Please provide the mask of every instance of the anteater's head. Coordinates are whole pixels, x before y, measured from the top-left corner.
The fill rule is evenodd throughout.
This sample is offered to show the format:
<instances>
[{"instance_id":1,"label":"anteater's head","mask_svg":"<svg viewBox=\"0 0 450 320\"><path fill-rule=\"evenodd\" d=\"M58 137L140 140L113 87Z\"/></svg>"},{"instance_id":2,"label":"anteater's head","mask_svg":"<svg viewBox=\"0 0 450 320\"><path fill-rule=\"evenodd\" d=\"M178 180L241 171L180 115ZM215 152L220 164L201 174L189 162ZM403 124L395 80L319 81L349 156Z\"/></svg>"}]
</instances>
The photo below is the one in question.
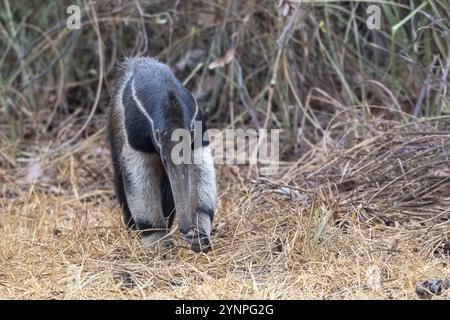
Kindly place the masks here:
<instances>
[{"instance_id":1,"label":"anteater's head","mask_svg":"<svg viewBox=\"0 0 450 320\"><path fill-rule=\"evenodd\" d=\"M205 199L209 199L210 195L205 196L200 193L209 192L210 188L215 182L215 176L206 177L201 175L209 174L207 169L201 167L206 164L200 159L193 159L199 155L203 157L202 125L199 129L194 124L195 119L200 120L196 102L192 95L184 87L182 91L170 90L167 94L158 124L154 124L153 137L155 146L156 145L166 172L170 182L179 228L183 238L190 243L191 249L197 252L209 250L210 245L211 223L213 214L212 209L203 210L211 207L208 203L204 205Z\"/></svg>"}]
</instances>

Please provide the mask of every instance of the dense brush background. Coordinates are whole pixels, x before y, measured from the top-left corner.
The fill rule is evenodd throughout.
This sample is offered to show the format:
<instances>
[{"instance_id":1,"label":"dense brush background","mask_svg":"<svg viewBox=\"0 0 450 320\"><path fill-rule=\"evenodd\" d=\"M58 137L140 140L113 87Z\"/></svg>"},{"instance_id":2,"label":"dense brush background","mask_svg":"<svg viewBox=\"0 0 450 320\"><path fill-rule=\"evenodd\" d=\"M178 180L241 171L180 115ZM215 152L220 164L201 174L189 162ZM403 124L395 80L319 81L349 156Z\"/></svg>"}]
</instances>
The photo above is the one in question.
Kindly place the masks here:
<instances>
[{"instance_id":1,"label":"dense brush background","mask_svg":"<svg viewBox=\"0 0 450 320\"><path fill-rule=\"evenodd\" d=\"M102 119L113 90L117 64L125 56L150 55L170 64L176 73L198 97L209 122L219 127L226 125L265 125L269 101L271 113L267 122L267 126L286 129L289 137L289 149L301 154L302 138L313 139L335 114L347 106L380 106L421 116L434 116L448 114L448 90L450 7L448 1L386 1L381 3L381 30L369 30L366 25L368 6L373 3L340 1L332 3L304 4L297 14L294 8L297 3L291 2L290 14L298 17L292 27L287 26L290 16L283 15L287 1L267 1L114 1L78 2L82 9L82 29L73 32L66 28L67 7L74 1L4 1L0 3L1 126L9 139L39 139L46 136L68 139L69 127L60 125L72 117L78 119L70 125L81 126L92 111ZM226 57L228 52L234 59L227 67L208 70L208 64ZM389 111L371 107L367 111L393 117ZM95 127L94 120L82 134L86 135ZM286 27L287 37L281 36Z\"/></svg>"},{"instance_id":2,"label":"dense brush background","mask_svg":"<svg viewBox=\"0 0 450 320\"><path fill-rule=\"evenodd\" d=\"M130 0L68 1L0 0L0 207L3 254L0 271L0 292L7 297L239 297L268 298L317 297L341 298L368 297L414 297L414 283L421 277L435 276L448 277L449 230L448 225L449 182L450 54L450 0L381 1L381 30L368 30L366 23L368 6L377 2L341 1L314 4L283 0L194 0L134 1ZM131 242L121 228L111 188L109 163L104 136L107 111L118 73L117 66L125 56L153 56L170 65L175 74L195 94L210 127L281 128L283 173L276 181L255 182L257 171L237 172L224 168L219 174L222 193L217 223L217 248L212 260L174 253L168 262L161 257L143 262L130 247L139 245ZM426 223L438 215L441 229L431 237L429 226L423 221L423 239L406 231L417 232L422 219L400 235L391 230L374 237L367 229L359 229L360 209L349 194L346 209L336 210L339 200L334 190L337 184L364 180L364 172L370 178L380 174L388 180L384 190L410 178L418 187L427 185L425 194L413 192L423 206L432 192L440 207L434 211L420 210ZM397 227L405 207L388 216L400 199L386 200L400 188L377 194L383 181L370 184L367 199L379 199L379 206L372 210L388 227ZM325 223L338 212L359 212L350 232L319 253L315 251L323 232L333 234L341 229ZM277 190L284 194L293 191L287 187L298 187L296 195L311 192L310 198L287 204L280 199L258 202L253 198L255 190ZM365 292L366 261L381 265L384 290ZM431 151L411 165L418 168L426 160L435 171L410 171L398 165L398 159L411 150ZM386 249L400 252L394 267L384 267L384 255L372 257L374 238L384 241L394 234ZM82 26L80 30L66 29L67 7L73 3L81 6ZM83 284L69 295L67 287L56 279L68 271L70 276L77 273ZM406 128L408 136L398 133L378 145L375 138L394 128ZM365 242L368 256L361 255L361 273L353 270L354 255ZM44 257L30 261L42 250L60 262L44 268L41 264ZM346 152L366 140L367 156ZM88 228L83 220L84 215L97 218L95 232ZM407 242L404 249L396 249L400 239L418 240L419 245ZM355 247L339 259L336 252L350 247L353 240ZM376 166L389 158L394 169L385 175L388 165ZM267 275L263 268L265 263L274 268L275 275ZM304 240L305 229L312 228L312 239ZM87 243L104 240L95 251ZM266 252L252 263L252 252ZM392 152L383 150L391 142L397 144ZM273 257L279 245L285 257ZM177 270L181 260L187 264L185 272ZM254 217L242 218L258 206ZM227 246L238 244L242 251L234 251ZM199 288L199 271L206 283ZM435 253L438 246L443 247L437 259ZM107 219L113 219L114 223L103 225ZM79 244L83 249L67 249ZM337 260L330 262L328 258L335 255Z\"/></svg>"}]
</instances>

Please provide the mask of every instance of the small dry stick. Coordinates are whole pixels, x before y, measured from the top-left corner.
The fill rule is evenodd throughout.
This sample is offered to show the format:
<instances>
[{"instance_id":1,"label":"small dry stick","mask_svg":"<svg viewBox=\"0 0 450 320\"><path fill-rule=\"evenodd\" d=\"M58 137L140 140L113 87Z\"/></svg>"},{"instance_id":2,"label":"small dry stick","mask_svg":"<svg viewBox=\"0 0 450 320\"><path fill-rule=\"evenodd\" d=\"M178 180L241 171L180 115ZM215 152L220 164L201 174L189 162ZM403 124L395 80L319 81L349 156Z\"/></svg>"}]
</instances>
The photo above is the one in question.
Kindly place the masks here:
<instances>
[{"instance_id":1,"label":"small dry stick","mask_svg":"<svg viewBox=\"0 0 450 320\"><path fill-rule=\"evenodd\" d=\"M300 14L300 9L302 2L302 0L300 0L297 4L293 14L292 15L289 19L288 22L281 33L276 42L278 49L282 49L288 42L294 30L295 23L298 21L298 18Z\"/></svg>"}]
</instances>

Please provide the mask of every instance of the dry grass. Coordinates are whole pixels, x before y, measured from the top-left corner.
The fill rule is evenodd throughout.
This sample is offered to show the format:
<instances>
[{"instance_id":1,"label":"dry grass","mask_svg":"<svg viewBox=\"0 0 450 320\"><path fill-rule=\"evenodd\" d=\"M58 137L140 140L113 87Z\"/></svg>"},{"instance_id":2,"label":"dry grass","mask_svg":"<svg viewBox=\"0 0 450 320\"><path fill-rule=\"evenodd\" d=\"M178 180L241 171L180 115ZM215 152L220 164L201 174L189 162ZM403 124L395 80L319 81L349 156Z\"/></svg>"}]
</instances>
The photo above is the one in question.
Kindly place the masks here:
<instances>
[{"instance_id":1,"label":"dry grass","mask_svg":"<svg viewBox=\"0 0 450 320\"><path fill-rule=\"evenodd\" d=\"M241 299L256 298L397 299L416 298L416 282L431 278L450 279L449 257L450 247L450 163L449 128L450 10L446 0L394 2L382 4L382 30L370 31L365 24L367 3L353 2L306 4L285 17L275 0L221 1L145 1L119 0L77 1L82 9L82 29L74 32L65 28L66 7L74 1L4 1L0 1L0 260L0 298L86 298L127 299L136 298ZM135 236L123 228L112 189L110 163L104 135L105 115L117 76L114 66L126 56L152 55L171 65L177 77L194 93L210 127L235 128L263 127L284 129L280 152L284 160L279 175L263 179L251 167L217 166L220 188L219 208L214 222L213 249L208 255L192 253L174 231L176 247L169 251L150 252L141 247ZM211 70L207 67L222 60L228 55L233 57L228 65ZM447 291L435 299L450 299Z\"/></svg>"},{"instance_id":2,"label":"dry grass","mask_svg":"<svg viewBox=\"0 0 450 320\"><path fill-rule=\"evenodd\" d=\"M123 228L111 185L108 153L102 132L55 157L46 157L41 145L20 145L2 144L1 157L0 231L0 297L13 299L32 298L95 298L118 299L144 298L233 299L291 299L295 298L358 299L416 299L415 286L418 280L450 277L449 264L449 148L448 119L402 125L390 122L364 123L365 140L355 134L363 128L352 116L347 116L346 131L330 129L318 145L296 163L286 163L280 176L252 181L245 179L247 169L230 166L219 167L220 199L213 232L213 251L206 255L192 253L174 231L177 246L170 250L151 252L143 248L135 237ZM380 277L380 284L371 281L371 276ZM413 197L397 199L400 193L407 197L412 191ZM435 298L450 298L450 292ZM40 162L29 162L39 156ZM407 156L407 152L414 152L414 156Z\"/></svg>"}]
</instances>

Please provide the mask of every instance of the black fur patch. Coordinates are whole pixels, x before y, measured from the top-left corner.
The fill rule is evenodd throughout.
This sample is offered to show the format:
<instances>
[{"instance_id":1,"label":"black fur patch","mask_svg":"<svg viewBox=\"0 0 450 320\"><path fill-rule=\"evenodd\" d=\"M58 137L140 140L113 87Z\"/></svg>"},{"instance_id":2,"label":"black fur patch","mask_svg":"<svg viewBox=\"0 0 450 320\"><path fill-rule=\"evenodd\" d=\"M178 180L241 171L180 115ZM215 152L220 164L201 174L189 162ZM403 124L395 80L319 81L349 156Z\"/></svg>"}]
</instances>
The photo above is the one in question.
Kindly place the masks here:
<instances>
[{"instance_id":1,"label":"black fur patch","mask_svg":"<svg viewBox=\"0 0 450 320\"><path fill-rule=\"evenodd\" d=\"M152 153L157 152L152 141L152 130L150 122L138 107L136 102L133 98L131 85L132 87L133 78L131 78L126 85L123 95L123 103L125 110L125 126L127 134L128 142L133 149L146 153Z\"/></svg>"},{"instance_id":2,"label":"black fur patch","mask_svg":"<svg viewBox=\"0 0 450 320\"><path fill-rule=\"evenodd\" d=\"M175 207L170 182L166 174L163 179L161 188L162 206L164 216L167 220L167 224L169 228L171 227L175 214Z\"/></svg>"},{"instance_id":3,"label":"black fur patch","mask_svg":"<svg viewBox=\"0 0 450 320\"><path fill-rule=\"evenodd\" d=\"M210 207L205 206L201 206L197 208L196 211L199 214L204 214L208 216L211 220L212 222L214 215L214 209Z\"/></svg>"},{"instance_id":4,"label":"black fur patch","mask_svg":"<svg viewBox=\"0 0 450 320\"><path fill-rule=\"evenodd\" d=\"M152 230L153 228L157 229L161 229L160 228L156 228L151 224L145 221L140 220L136 220L135 224L138 231L141 231L140 234L143 237L149 236L153 233L160 230Z\"/></svg>"},{"instance_id":5,"label":"black fur patch","mask_svg":"<svg viewBox=\"0 0 450 320\"><path fill-rule=\"evenodd\" d=\"M170 132L175 129L180 128L189 129L195 113L196 107L194 98L191 94L182 84L182 83L171 74L158 74L160 78L155 77L155 74L146 70L139 70L134 77L134 84L137 97L154 122L155 129Z\"/></svg>"}]
</instances>

